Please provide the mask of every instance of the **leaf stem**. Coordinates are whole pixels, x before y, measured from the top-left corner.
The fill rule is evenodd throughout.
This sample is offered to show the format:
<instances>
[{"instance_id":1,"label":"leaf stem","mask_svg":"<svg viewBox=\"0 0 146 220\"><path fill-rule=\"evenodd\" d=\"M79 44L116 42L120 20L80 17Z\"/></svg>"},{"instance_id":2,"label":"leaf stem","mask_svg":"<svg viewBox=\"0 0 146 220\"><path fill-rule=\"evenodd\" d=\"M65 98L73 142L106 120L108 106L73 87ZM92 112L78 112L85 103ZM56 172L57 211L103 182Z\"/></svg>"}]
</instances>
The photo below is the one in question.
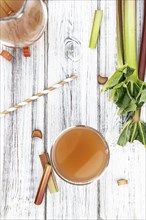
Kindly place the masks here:
<instances>
[{"instance_id":1,"label":"leaf stem","mask_svg":"<svg viewBox=\"0 0 146 220\"><path fill-rule=\"evenodd\" d=\"M135 123L139 122L140 120L140 110L138 110L134 112L134 114L133 119Z\"/></svg>"}]
</instances>

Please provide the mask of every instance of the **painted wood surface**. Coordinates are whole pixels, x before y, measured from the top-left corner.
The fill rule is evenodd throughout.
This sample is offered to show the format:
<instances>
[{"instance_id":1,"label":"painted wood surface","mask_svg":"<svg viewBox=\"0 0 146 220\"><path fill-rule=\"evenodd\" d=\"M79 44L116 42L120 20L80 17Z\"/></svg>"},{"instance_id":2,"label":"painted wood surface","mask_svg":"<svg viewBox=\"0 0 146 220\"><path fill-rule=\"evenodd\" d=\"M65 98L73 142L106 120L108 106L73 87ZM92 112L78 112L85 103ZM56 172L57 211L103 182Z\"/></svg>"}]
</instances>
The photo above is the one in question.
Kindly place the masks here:
<instances>
[{"instance_id":1,"label":"painted wood surface","mask_svg":"<svg viewBox=\"0 0 146 220\"><path fill-rule=\"evenodd\" d=\"M24 58L20 49L8 49L14 56L13 62L9 62L0 57L0 112L34 94L74 73L78 74L79 78L68 85L51 93L47 96L5 117L0 119L0 219L34 219L67 220L71 219L92 220L103 219L112 220L116 219L127 220L139 220L146 219L145 207L146 203L145 154L145 150L143 146L137 142L128 145L124 148L119 147L116 143L123 120L116 115L117 110L114 104L108 102L108 93L100 93L101 86L97 85L97 74L109 76L114 72L117 66L116 35L116 1L89 1L77 0L57 1L48 1L48 24L45 33L39 41L31 47L31 58ZM58 184L60 189L59 193L51 195L47 192L46 196L41 206L36 206L33 204L38 185L42 174L42 169L38 155L45 150L50 151L53 142L56 136L64 129L75 124L83 124L91 126L99 130L105 137L109 144L111 155L109 169L102 179L87 186L73 186L64 182L57 177ZM88 48L89 39L94 11L96 8L103 9L103 18L97 50ZM137 12L138 54L139 51L142 27L143 9L143 0L137 1ZM35 127L43 131L43 140L31 139L31 134ZM66 57L72 55L67 53L65 44L72 40L77 47L73 47L73 57L72 60ZM121 178L127 178L130 184L118 187L116 181ZM146 106L142 111L143 120L146 120ZM78 60L78 48L80 58ZM1 44L1 49L4 48Z\"/></svg>"}]
</instances>

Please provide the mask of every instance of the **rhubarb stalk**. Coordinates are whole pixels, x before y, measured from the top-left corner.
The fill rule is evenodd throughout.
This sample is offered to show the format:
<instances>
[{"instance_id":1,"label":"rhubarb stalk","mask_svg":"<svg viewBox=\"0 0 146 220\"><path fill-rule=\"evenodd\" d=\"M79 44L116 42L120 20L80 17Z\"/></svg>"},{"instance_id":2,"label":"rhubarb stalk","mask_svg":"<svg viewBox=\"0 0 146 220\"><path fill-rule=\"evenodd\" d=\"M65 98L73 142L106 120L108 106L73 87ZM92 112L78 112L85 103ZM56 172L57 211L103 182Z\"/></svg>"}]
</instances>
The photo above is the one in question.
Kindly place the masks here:
<instances>
[{"instance_id":1,"label":"rhubarb stalk","mask_svg":"<svg viewBox=\"0 0 146 220\"><path fill-rule=\"evenodd\" d=\"M141 47L140 53L139 64L138 72L139 74L139 79L143 81L144 81L144 78L146 66L146 0L144 0L144 15L143 30L142 38Z\"/></svg>"},{"instance_id":2,"label":"rhubarb stalk","mask_svg":"<svg viewBox=\"0 0 146 220\"><path fill-rule=\"evenodd\" d=\"M124 53L123 36L124 38L123 33L124 33L123 30L123 25L124 21L123 20L124 6L124 2L123 0L120 0L116 1L116 20L117 24L116 22L117 28L117 49L118 47L117 52L118 68L122 67L124 64L125 63L124 58Z\"/></svg>"},{"instance_id":3,"label":"rhubarb stalk","mask_svg":"<svg viewBox=\"0 0 146 220\"><path fill-rule=\"evenodd\" d=\"M136 42L136 1L134 0L126 0L125 2L125 6L124 13L125 11L124 28L124 45L125 59L125 63L126 63L131 67L135 69L135 70L132 76L130 77L134 77L133 76L137 78L137 59Z\"/></svg>"},{"instance_id":4,"label":"rhubarb stalk","mask_svg":"<svg viewBox=\"0 0 146 220\"><path fill-rule=\"evenodd\" d=\"M51 173L51 166L47 164L45 167L41 180L39 186L36 197L34 202L36 205L40 205L42 202L47 186Z\"/></svg>"},{"instance_id":5,"label":"rhubarb stalk","mask_svg":"<svg viewBox=\"0 0 146 220\"><path fill-rule=\"evenodd\" d=\"M90 48L96 48L97 43L98 39L99 32L102 18L103 12L102 10L95 10L93 22L91 34L90 38L89 47Z\"/></svg>"},{"instance_id":6,"label":"rhubarb stalk","mask_svg":"<svg viewBox=\"0 0 146 220\"><path fill-rule=\"evenodd\" d=\"M54 193L59 191L55 176L54 172L53 171L52 169L51 175L48 182L48 186L50 193ZM50 160L49 155L48 153L44 153L40 155L39 155L43 169L45 169L46 164L50 164L49 165L51 164Z\"/></svg>"}]
</instances>

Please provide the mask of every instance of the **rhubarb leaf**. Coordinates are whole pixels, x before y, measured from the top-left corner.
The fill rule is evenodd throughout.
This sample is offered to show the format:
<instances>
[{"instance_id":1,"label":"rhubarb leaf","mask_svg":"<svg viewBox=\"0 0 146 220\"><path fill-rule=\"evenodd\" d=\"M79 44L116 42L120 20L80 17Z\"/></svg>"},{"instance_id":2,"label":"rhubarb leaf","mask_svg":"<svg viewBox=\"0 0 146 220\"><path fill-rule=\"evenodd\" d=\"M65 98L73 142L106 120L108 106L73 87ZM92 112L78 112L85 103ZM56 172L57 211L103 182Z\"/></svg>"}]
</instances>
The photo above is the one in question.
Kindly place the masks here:
<instances>
[{"instance_id":1,"label":"rhubarb leaf","mask_svg":"<svg viewBox=\"0 0 146 220\"><path fill-rule=\"evenodd\" d=\"M136 138L136 140L140 141L146 148L146 123L142 122L141 123L139 120L138 125L139 132Z\"/></svg>"},{"instance_id":2,"label":"rhubarb leaf","mask_svg":"<svg viewBox=\"0 0 146 220\"><path fill-rule=\"evenodd\" d=\"M116 71L107 82L103 88L102 91L110 90L111 91L110 93L109 100L114 102L119 108L118 114L121 115L126 114L124 113L134 112L138 110L142 107L146 100L146 83L145 83L137 78L138 79L132 79L132 74L134 73L134 69L126 65Z\"/></svg>"},{"instance_id":3,"label":"rhubarb leaf","mask_svg":"<svg viewBox=\"0 0 146 220\"><path fill-rule=\"evenodd\" d=\"M123 70L128 66L123 66L123 68L118 69L109 79L102 89L102 91L105 91L112 88L121 82L126 78L124 78L124 74Z\"/></svg>"},{"instance_id":4,"label":"rhubarb leaf","mask_svg":"<svg viewBox=\"0 0 146 220\"><path fill-rule=\"evenodd\" d=\"M123 108L120 108L118 112L119 115L121 115L131 112L136 111L137 107L136 102L135 104L135 100L131 100L128 104L127 102L127 107Z\"/></svg>"},{"instance_id":5,"label":"rhubarb leaf","mask_svg":"<svg viewBox=\"0 0 146 220\"><path fill-rule=\"evenodd\" d=\"M131 118L125 125L122 130L120 136L118 140L118 144L121 146L124 146L128 143L126 142L130 142L130 140L131 132L130 127L132 123L132 122Z\"/></svg>"},{"instance_id":6,"label":"rhubarb leaf","mask_svg":"<svg viewBox=\"0 0 146 220\"><path fill-rule=\"evenodd\" d=\"M106 90L114 88L116 86L118 86L118 84L125 81L127 77L128 78L131 74L132 75L134 71L134 69L126 65L123 66L123 67L116 70L116 71L109 79L102 89L102 91L106 91Z\"/></svg>"},{"instance_id":7,"label":"rhubarb leaf","mask_svg":"<svg viewBox=\"0 0 146 220\"><path fill-rule=\"evenodd\" d=\"M120 136L118 140L118 144L121 146L125 146L128 142L132 143L133 142L136 140L140 141L146 148L146 123L140 121L136 123L133 119L130 119L125 125L121 132Z\"/></svg>"},{"instance_id":8,"label":"rhubarb leaf","mask_svg":"<svg viewBox=\"0 0 146 220\"><path fill-rule=\"evenodd\" d=\"M146 90L143 90L140 97L140 104L142 101L142 103L146 102Z\"/></svg>"},{"instance_id":9,"label":"rhubarb leaf","mask_svg":"<svg viewBox=\"0 0 146 220\"><path fill-rule=\"evenodd\" d=\"M125 66L127 67L123 69L123 74L124 72L125 77L128 77L134 73L135 69L132 68L128 66Z\"/></svg>"}]
</instances>

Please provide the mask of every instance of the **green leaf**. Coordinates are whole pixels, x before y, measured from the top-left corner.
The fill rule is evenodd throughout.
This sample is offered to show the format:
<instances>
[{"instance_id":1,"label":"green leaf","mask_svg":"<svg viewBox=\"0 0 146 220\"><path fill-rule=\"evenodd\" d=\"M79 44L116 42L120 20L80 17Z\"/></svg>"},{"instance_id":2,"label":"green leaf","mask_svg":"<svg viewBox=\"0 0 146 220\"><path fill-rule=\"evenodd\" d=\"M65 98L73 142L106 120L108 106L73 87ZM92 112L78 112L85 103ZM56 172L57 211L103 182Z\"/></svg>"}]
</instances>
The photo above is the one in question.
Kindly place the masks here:
<instances>
[{"instance_id":1,"label":"green leaf","mask_svg":"<svg viewBox=\"0 0 146 220\"><path fill-rule=\"evenodd\" d=\"M137 127L138 127L137 123L132 123L131 132L131 136L130 140L131 144L135 139L136 141L137 134L138 136L138 131Z\"/></svg>"},{"instance_id":2,"label":"green leaf","mask_svg":"<svg viewBox=\"0 0 146 220\"><path fill-rule=\"evenodd\" d=\"M125 125L121 132L120 136L118 140L118 144L121 146L125 146L127 143L128 141L129 143L131 134L130 128L132 121L133 120L129 120Z\"/></svg>"},{"instance_id":3,"label":"green leaf","mask_svg":"<svg viewBox=\"0 0 146 220\"><path fill-rule=\"evenodd\" d=\"M142 91L143 87L144 86L137 81L138 82L134 83L133 88L134 86L133 91L133 97L137 98L136 99L137 101Z\"/></svg>"},{"instance_id":4,"label":"green leaf","mask_svg":"<svg viewBox=\"0 0 146 220\"><path fill-rule=\"evenodd\" d=\"M131 101L131 99L127 93L126 94L126 90L124 91L125 90L122 91L123 88L121 88L120 91L124 92L120 94L124 94L123 95L121 98L119 95L119 99L116 103L119 108L126 109L129 105Z\"/></svg>"},{"instance_id":5,"label":"green leaf","mask_svg":"<svg viewBox=\"0 0 146 220\"><path fill-rule=\"evenodd\" d=\"M136 101L132 99L131 101L125 110L127 112L135 112L137 109Z\"/></svg>"},{"instance_id":6,"label":"green leaf","mask_svg":"<svg viewBox=\"0 0 146 220\"><path fill-rule=\"evenodd\" d=\"M138 126L139 132L137 138L136 136L136 140L140 141L146 148L146 123L142 122L138 122Z\"/></svg>"},{"instance_id":7,"label":"green leaf","mask_svg":"<svg viewBox=\"0 0 146 220\"><path fill-rule=\"evenodd\" d=\"M120 88L115 89L115 94L113 98L114 103L116 103L118 107L121 107L122 105L121 101L123 98L125 94L124 88L122 87Z\"/></svg>"},{"instance_id":8,"label":"green leaf","mask_svg":"<svg viewBox=\"0 0 146 220\"><path fill-rule=\"evenodd\" d=\"M137 92L136 99L138 100L141 95L142 92L144 88L144 83L140 83L139 81L139 79L135 85L135 89L137 85L137 91L135 91L135 94Z\"/></svg>"},{"instance_id":9,"label":"green leaf","mask_svg":"<svg viewBox=\"0 0 146 220\"><path fill-rule=\"evenodd\" d=\"M146 90L144 90L141 92L140 101L138 102L142 103L141 102L145 103L146 101Z\"/></svg>"},{"instance_id":10,"label":"green leaf","mask_svg":"<svg viewBox=\"0 0 146 220\"><path fill-rule=\"evenodd\" d=\"M118 114L121 115L126 114L124 113L135 112L137 110L137 106L135 102L135 100L131 100L130 103L127 103L127 107L124 106L124 108L122 107L119 109Z\"/></svg>"},{"instance_id":11,"label":"green leaf","mask_svg":"<svg viewBox=\"0 0 146 220\"><path fill-rule=\"evenodd\" d=\"M109 89L111 89L115 86L121 82L125 80L124 74L126 73L122 72L127 68L127 66L123 66L123 67L117 70L110 78L104 86L101 91L105 91Z\"/></svg>"},{"instance_id":12,"label":"green leaf","mask_svg":"<svg viewBox=\"0 0 146 220\"><path fill-rule=\"evenodd\" d=\"M128 142L132 143L133 142L136 140L138 140L140 142L146 147L146 123L140 121L136 123L133 119L130 119L125 125L121 132L121 133L118 140L118 144L121 146L125 146Z\"/></svg>"},{"instance_id":13,"label":"green leaf","mask_svg":"<svg viewBox=\"0 0 146 220\"><path fill-rule=\"evenodd\" d=\"M137 78L136 80L131 78L132 74L134 73L134 69L126 65L116 71L107 82L103 88L102 91L111 90L109 98L109 100L114 102L119 108L118 114L123 115L123 114L136 111L140 109L146 101L146 83L145 83Z\"/></svg>"},{"instance_id":14,"label":"green leaf","mask_svg":"<svg viewBox=\"0 0 146 220\"><path fill-rule=\"evenodd\" d=\"M123 72L126 78L127 77L128 77L134 73L135 69L132 68L128 66L123 70Z\"/></svg>"}]
</instances>

